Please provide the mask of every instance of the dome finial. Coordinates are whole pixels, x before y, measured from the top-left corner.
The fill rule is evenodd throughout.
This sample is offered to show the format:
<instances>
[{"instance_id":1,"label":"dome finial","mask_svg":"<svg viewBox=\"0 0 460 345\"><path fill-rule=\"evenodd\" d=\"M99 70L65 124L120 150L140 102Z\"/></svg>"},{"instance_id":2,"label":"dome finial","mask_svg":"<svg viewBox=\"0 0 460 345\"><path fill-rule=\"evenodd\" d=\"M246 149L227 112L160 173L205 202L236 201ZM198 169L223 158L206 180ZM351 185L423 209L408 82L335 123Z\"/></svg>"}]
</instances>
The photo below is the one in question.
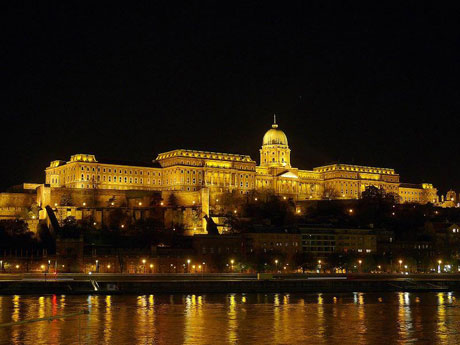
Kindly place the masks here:
<instances>
[{"instance_id":1,"label":"dome finial","mask_svg":"<svg viewBox=\"0 0 460 345\"><path fill-rule=\"evenodd\" d=\"M276 114L274 114L274 122L272 126L272 128L277 128L278 126L276 122Z\"/></svg>"}]
</instances>

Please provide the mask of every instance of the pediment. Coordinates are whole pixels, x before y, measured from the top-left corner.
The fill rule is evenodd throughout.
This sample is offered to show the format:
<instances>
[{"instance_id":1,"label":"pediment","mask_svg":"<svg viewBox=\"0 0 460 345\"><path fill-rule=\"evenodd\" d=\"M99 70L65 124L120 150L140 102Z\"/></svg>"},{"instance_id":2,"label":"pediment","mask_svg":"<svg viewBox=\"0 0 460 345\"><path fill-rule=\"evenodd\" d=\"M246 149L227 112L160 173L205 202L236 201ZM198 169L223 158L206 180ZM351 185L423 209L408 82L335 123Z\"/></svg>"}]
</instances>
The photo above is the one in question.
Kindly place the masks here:
<instances>
[{"instance_id":1,"label":"pediment","mask_svg":"<svg viewBox=\"0 0 460 345\"><path fill-rule=\"evenodd\" d=\"M298 179L298 175L290 171L285 171L287 172L284 172L278 175L278 177L285 178L289 178Z\"/></svg>"}]
</instances>

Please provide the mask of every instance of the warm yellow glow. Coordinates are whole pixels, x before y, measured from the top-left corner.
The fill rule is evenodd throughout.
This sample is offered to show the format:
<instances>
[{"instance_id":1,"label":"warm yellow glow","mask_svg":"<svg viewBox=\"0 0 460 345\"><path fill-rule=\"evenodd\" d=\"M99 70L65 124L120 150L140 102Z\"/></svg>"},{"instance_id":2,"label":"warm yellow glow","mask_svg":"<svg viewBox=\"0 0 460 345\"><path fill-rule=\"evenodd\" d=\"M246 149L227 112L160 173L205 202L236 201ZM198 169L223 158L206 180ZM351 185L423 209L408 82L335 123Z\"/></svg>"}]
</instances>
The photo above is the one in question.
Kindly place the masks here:
<instances>
[{"instance_id":1,"label":"warm yellow glow","mask_svg":"<svg viewBox=\"0 0 460 345\"><path fill-rule=\"evenodd\" d=\"M259 199L257 197L253 199L256 201Z\"/></svg>"},{"instance_id":2,"label":"warm yellow glow","mask_svg":"<svg viewBox=\"0 0 460 345\"><path fill-rule=\"evenodd\" d=\"M358 262L361 266L362 263L362 260L358 260Z\"/></svg>"},{"instance_id":3,"label":"warm yellow glow","mask_svg":"<svg viewBox=\"0 0 460 345\"><path fill-rule=\"evenodd\" d=\"M40 267L42 268L40 269L44 269L45 267L46 266L42 264Z\"/></svg>"},{"instance_id":4,"label":"warm yellow glow","mask_svg":"<svg viewBox=\"0 0 460 345\"><path fill-rule=\"evenodd\" d=\"M15 266L17 270L20 266L18 265L17 265Z\"/></svg>"},{"instance_id":5,"label":"warm yellow glow","mask_svg":"<svg viewBox=\"0 0 460 345\"><path fill-rule=\"evenodd\" d=\"M145 264L146 262L145 258L144 260L143 258L142 263Z\"/></svg>"},{"instance_id":6,"label":"warm yellow glow","mask_svg":"<svg viewBox=\"0 0 460 345\"><path fill-rule=\"evenodd\" d=\"M154 265L152 264L150 264L150 268L153 268Z\"/></svg>"},{"instance_id":7,"label":"warm yellow glow","mask_svg":"<svg viewBox=\"0 0 460 345\"><path fill-rule=\"evenodd\" d=\"M438 260L438 261L439 266L442 262L442 260Z\"/></svg>"},{"instance_id":8,"label":"warm yellow glow","mask_svg":"<svg viewBox=\"0 0 460 345\"><path fill-rule=\"evenodd\" d=\"M320 260L318 260L318 264L321 264L322 261Z\"/></svg>"},{"instance_id":9,"label":"warm yellow glow","mask_svg":"<svg viewBox=\"0 0 460 345\"><path fill-rule=\"evenodd\" d=\"M400 263L398 264L402 264L403 261L401 260L397 261Z\"/></svg>"},{"instance_id":10,"label":"warm yellow glow","mask_svg":"<svg viewBox=\"0 0 460 345\"><path fill-rule=\"evenodd\" d=\"M349 212L350 214L353 213L353 209L349 209Z\"/></svg>"},{"instance_id":11,"label":"warm yellow glow","mask_svg":"<svg viewBox=\"0 0 460 345\"><path fill-rule=\"evenodd\" d=\"M139 206L142 206L142 202L139 202Z\"/></svg>"},{"instance_id":12,"label":"warm yellow glow","mask_svg":"<svg viewBox=\"0 0 460 345\"><path fill-rule=\"evenodd\" d=\"M108 263L107 268L110 269L111 267L110 263L109 265Z\"/></svg>"},{"instance_id":13,"label":"warm yellow glow","mask_svg":"<svg viewBox=\"0 0 460 345\"><path fill-rule=\"evenodd\" d=\"M164 202L161 202L160 205L163 206L164 204Z\"/></svg>"},{"instance_id":14,"label":"warm yellow glow","mask_svg":"<svg viewBox=\"0 0 460 345\"><path fill-rule=\"evenodd\" d=\"M234 260L233 259L230 261L232 265L234 264Z\"/></svg>"},{"instance_id":15,"label":"warm yellow glow","mask_svg":"<svg viewBox=\"0 0 460 345\"><path fill-rule=\"evenodd\" d=\"M191 260L189 258L187 261L187 264L190 264Z\"/></svg>"},{"instance_id":16,"label":"warm yellow glow","mask_svg":"<svg viewBox=\"0 0 460 345\"><path fill-rule=\"evenodd\" d=\"M122 223L121 228L124 228L126 226L123 224Z\"/></svg>"},{"instance_id":17,"label":"warm yellow glow","mask_svg":"<svg viewBox=\"0 0 460 345\"><path fill-rule=\"evenodd\" d=\"M59 205L57 204L56 202L54 205L55 207Z\"/></svg>"},{"instance_id":18,"label":"warm yellow glow","mask_svg":"<svg viewBox=\"0 0 460 345\"><path fill-rule=\"evenodd\" d=\"M234 210L235 215L237 212L237 210Z\"/></svg>"},{"instance_id":19,"label":"warm yellow glow","mask_svg":"<svg viewBox=\"0 0 460 345\"><path fill-rule=\"evenodd\" d=\"M86 206L86 202L83 202L83 206Z\"/></svg>"}]
</instances>

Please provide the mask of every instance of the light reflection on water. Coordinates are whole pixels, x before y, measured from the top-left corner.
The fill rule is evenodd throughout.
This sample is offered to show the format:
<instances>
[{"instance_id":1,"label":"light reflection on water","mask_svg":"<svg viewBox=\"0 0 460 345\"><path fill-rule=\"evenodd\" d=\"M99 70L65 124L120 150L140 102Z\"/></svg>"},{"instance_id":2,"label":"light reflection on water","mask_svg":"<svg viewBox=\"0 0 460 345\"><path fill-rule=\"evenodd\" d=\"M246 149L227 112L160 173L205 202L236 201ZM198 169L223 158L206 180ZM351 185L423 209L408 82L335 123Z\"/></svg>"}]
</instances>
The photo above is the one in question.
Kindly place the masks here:
<instances>
[{"instance_id":1,"label":"light reflection on water","mask_svg":"<svg viewBox=\"0 0 460 345\"><path fill-rule=\"evenodd\" d=\"M190 295L66 296L61 295L33 296L0 296L1 323L73 313L83 309L89 310L91 314L67 319L5 327L0 327L0 344L78 344L80 339L81 344L291 344L405 344L409 343L438 344L460 344L460 308L455 293L404 293L290 294L226 294Z\"/></svg>"}]
</instances>

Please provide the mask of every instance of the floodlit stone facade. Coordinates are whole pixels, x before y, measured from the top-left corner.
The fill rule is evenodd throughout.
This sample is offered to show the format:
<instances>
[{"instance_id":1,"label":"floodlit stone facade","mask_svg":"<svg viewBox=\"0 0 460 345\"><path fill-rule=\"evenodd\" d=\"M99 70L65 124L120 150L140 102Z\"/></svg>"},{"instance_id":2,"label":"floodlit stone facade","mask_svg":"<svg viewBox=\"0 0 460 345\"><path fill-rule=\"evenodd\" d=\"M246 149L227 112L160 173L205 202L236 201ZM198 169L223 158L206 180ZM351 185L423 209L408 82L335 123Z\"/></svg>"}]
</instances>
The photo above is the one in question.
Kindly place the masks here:
<instances>
[{"instance_id":1,"label":"floodlit stone facade","mask_svg":"<svg viewBox=\"0 0 460 345\"><path fill-rule=\"evenodd\" d=\"M73 154L68 161L54 160L45 170L45 180L43 184L24 184L24 189L30 191L27 196L0 194L0 218L12 218L16 210L20 210L22 214L30 208L32 195L38 207L43 208L48 205L55 207L65 207L65 213L74 214L77 210L69 210L70 204L76 207L151 207L154 200L162 200L161 205L166 207L172 195L177 205L187 207L200 207L203 213L209 214L210 205L214 205L223 193L232 192L245 196L254 191L269 191L295 202L309 200L332 199L360 199L367 186L374 186L398 197L401 203L407 202L418 203L438 203L437 190L430 184L403 184L394 169L344 164L331 164L313 168L313 170L302 170L292 166L287 136L279 127L275 120L271 127L264 135L260 152L260 165L247 155L179 149L159 154L151 163L134 163L118 161L100 160L93 154Z\"/></svg>"}]
</instances>

